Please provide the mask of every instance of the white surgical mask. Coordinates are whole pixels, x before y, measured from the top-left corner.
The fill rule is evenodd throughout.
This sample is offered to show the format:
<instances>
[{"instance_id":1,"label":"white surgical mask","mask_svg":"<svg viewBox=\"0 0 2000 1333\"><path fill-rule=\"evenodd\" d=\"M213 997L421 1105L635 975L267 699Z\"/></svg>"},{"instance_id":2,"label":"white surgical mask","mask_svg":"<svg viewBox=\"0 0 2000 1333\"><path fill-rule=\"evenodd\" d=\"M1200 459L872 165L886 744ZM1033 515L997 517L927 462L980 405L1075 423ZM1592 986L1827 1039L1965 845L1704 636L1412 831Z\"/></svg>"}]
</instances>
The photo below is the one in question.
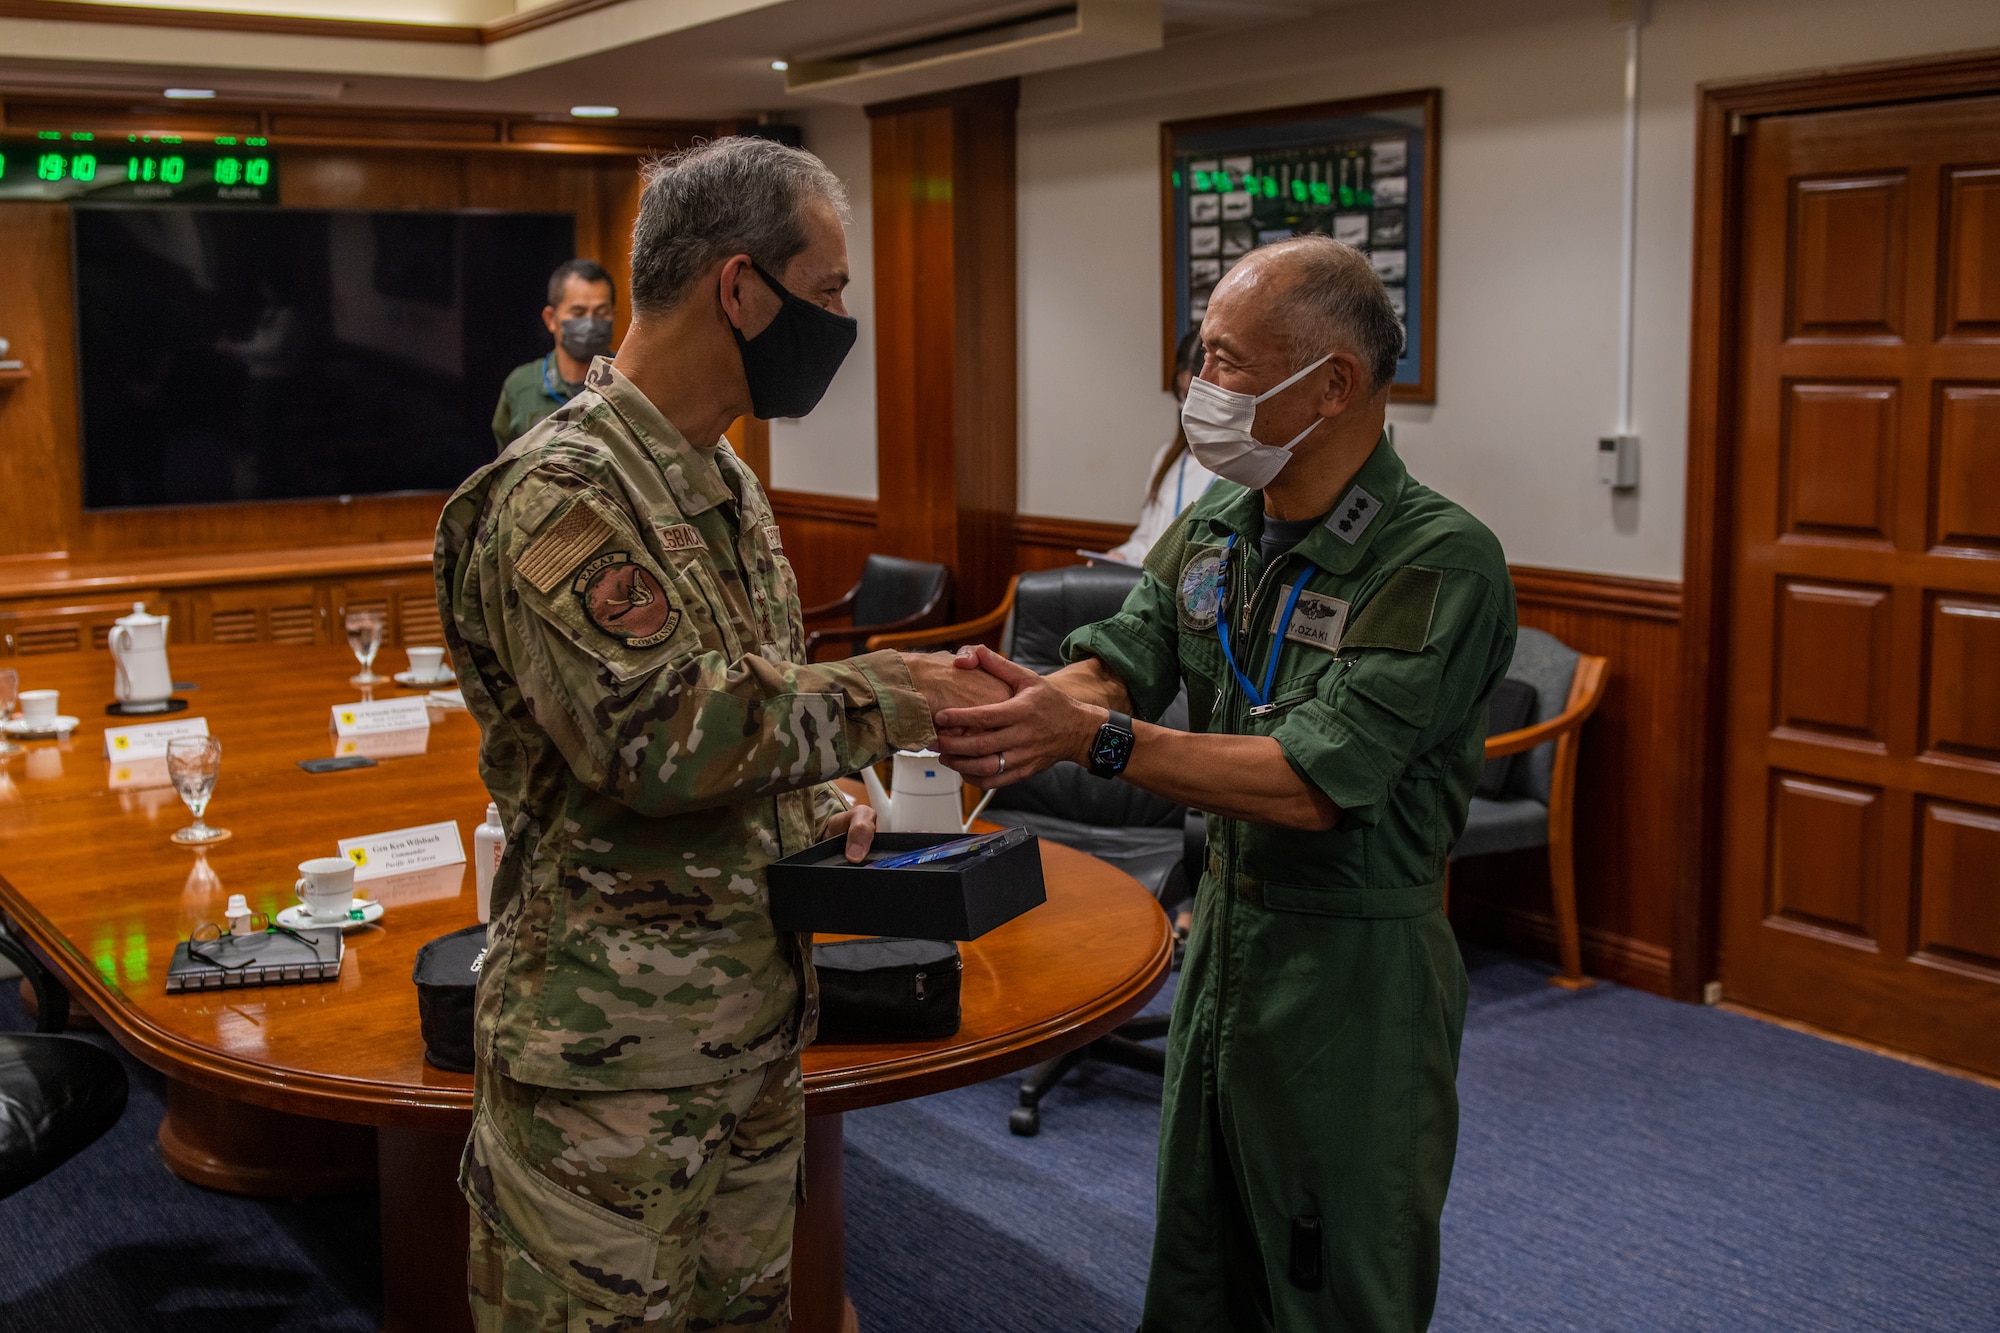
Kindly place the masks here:
<instances>
[{"instance_id":1,"label":"white surgical mask","mask_svg":"<svg viewBox=\"0 0 2000 1333\"><path fill-rule=\"evenodd\" d=\"M1192 380L1181 410L1183 429L1195 458L1210 472L1252 490L1261 490L1275 479L1290 458L1292 449L1321 423L1316 419L1283 447L1258 442L1251 432L1257 406L1294 384L1330 359L1330 353L1258 396L1225 388L1200 378Z\"/></svg>"}]
</instances>

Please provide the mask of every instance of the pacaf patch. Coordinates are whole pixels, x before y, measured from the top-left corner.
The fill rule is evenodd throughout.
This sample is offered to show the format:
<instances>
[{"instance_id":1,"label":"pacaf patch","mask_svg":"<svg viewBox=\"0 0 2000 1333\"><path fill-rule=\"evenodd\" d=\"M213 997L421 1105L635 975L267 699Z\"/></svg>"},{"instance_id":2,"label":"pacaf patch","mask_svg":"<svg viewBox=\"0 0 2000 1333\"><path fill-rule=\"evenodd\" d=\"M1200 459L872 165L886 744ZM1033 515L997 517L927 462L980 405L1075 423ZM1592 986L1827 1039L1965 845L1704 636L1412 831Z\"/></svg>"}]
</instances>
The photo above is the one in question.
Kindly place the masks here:
<instances>
[{"instance_id":1,"label":"pacaf patch","mask_svg":"<svg viewBox=\"0 0 2000 1333\"><path fill-rule=\"evenodd\" d=\"M1326 595L1302 590L1288 624L1284 623L1285 609L1282 600L1275 610L1271 631L1275 635L1281 634L1284 640L1302 643L1331 652L1338 650L1350 608L1349 602Z\"/></svg>"},{"instance_id":2,"label":"pacaf patch","mask_svg":"<svg viewBox=\"0 0 2000 1333\"><path fill-rule=\"evenodd\" d=\"M614 551L595 557L578 572L571 586L591 624L632 648L651 647L669 640L681 621L681 611L673 605L653 573L632 560L628 552Z\"/></svg>"},{"instance_id":3,"label":"pacaf patch","mask_svg":"<svg viewBox=\"0 0 2000 1333\"><path fill-rule=\"evenodd\" d=\"M1220 608L1219 578L1224 556L1211 548L1192 556L1182 569L1178 585L1178 603L1182 622L1189 630L1204 631L1215 628Z\"/></svg>"}]
</instances>

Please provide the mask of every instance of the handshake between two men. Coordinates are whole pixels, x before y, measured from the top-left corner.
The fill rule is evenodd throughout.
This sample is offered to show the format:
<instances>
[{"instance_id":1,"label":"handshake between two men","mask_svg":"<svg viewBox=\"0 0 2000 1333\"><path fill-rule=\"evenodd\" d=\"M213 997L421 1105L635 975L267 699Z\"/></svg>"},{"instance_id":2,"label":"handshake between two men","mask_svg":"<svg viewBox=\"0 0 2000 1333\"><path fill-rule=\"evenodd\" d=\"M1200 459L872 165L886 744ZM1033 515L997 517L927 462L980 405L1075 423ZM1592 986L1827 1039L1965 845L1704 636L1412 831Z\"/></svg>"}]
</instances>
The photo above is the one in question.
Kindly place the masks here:
<instances>
[{"instance_id":1,"label":"handshake between two men","mask_svg":"<svg viewBox=\"0 0 2000 1333\"><path fill-rule=\"evenodd\" d=\"M933 707L938 749L944 763L979 788L1010 786L1065 760L1086 765L1103 728L1132 707L1125 684L1097 658L1087 658L1044 677L980 645L951 653L905 654L914 686ZM1119 776L1153 794L1208 814L1299 829L1325 830L1337 823L1340 811L1322 792L1302 779L1286 759L1279 741L1270 737L1184 732L1133 720L1130 753ZM846 835L848 860L863 860L876 828L874 812L863 806L834 818L825 835Z\"/></svg>"}]
</instances>

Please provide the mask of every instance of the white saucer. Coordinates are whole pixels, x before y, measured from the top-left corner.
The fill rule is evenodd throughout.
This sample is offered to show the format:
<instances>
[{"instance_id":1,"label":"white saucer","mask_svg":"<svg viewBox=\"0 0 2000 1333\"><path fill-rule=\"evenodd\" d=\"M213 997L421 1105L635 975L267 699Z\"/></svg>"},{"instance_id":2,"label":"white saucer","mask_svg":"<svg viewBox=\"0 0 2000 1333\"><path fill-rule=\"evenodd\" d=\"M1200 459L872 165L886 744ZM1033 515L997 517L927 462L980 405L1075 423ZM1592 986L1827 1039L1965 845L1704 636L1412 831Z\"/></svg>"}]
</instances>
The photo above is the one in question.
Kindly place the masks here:
<instances>
[{"instance_id":1,"label":"white saucer","mask_svg":"<svg viewBox=\"0 0 2000 1333\"><path fill-rule=\"evenodd\" d=\"M450 671L442 671L434 676L426 678L408 670L394 673L393 679L397 684L414 689L429 689L456 685L456 675Z\"/></svg>"},{"instance_id":2,"label":"white saucer","mask_svg":"<svg viewBox=\"0 0 2000 1333\"><path fill-rule=\"evenodd\" d=\"M26 739L60 738L74 731L81 724L78 717L58 715L50 726L43 726L22 718L12 719L0 724L0 730L10 737Z\"/></svg>"},{"instance_id":3,"label":"white saucer","mask_svg":"<svg viewBox=\"0 0 2000 1333\"><path fill-rule=\"evenodd\" d=\"M339 926L344 933L378 922L384 914L384 905L380 901L355 898L351 910L359 909L361 915L359 919L350 918ZM275 918L277 924L293 929L323 929L332 928L331 923L321 923L313 920L304 904L297 904L279 912Z\"/></svg>"}]
</instances>

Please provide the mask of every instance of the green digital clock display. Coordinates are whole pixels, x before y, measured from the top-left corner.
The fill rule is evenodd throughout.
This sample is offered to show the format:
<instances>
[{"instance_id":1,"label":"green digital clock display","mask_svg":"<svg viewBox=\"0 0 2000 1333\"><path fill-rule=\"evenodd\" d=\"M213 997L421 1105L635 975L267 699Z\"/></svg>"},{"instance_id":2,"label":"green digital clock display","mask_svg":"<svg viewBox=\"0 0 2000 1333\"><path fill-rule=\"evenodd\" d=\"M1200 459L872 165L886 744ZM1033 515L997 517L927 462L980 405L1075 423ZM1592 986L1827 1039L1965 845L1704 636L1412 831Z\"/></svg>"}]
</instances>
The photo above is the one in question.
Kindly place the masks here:
<instances>
[{"instance_id":1,"label":"green digital clock display","mask_svg":"<svg viewBox=\"0 0 2000 1333\"><path fill-rule=\"evenodd\" d=\"M129 136L100 139L90 133L42 131L35 140L0 141L0 201L127 202L273 205L278 202L277 161L265 139L221 137L196 143L183 142L179 136Z\"/></svg>"}]
</instances>

